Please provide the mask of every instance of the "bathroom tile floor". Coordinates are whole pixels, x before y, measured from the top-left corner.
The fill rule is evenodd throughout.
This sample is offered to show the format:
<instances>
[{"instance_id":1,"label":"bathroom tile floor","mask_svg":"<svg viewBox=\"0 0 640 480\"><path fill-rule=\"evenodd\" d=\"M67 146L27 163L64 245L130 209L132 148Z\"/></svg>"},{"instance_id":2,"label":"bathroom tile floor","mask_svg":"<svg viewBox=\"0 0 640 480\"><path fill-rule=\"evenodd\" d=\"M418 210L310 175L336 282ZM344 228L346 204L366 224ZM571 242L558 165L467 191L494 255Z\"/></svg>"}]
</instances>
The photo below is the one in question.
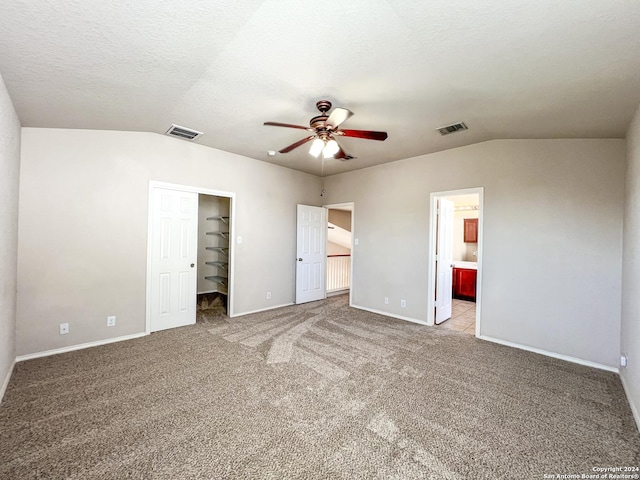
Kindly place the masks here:
<instances>
[{"instance_id":1,"label":"bathroom tile floor","mask_svg":"<svg viewBox=\"0 0 640 480\"><path fill-rule=\"evenodd\" d=\"M475 335L475 330L476 306L475 302L457 299L452 299L452 317L439 325L443 328L459 331L473 335Z\"/></svg>"}]
</instances>

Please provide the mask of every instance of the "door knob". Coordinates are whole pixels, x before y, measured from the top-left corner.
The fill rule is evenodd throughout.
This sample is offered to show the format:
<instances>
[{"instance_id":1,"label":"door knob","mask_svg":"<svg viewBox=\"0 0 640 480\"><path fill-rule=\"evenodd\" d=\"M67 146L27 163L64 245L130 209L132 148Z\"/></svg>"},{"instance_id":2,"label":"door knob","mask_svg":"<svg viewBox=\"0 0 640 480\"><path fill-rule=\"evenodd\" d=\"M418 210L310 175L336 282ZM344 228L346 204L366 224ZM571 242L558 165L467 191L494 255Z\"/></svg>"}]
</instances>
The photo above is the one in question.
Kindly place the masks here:
<instances>
[{"instance_id":1,"label":"door knob","mask_svg":"<svg viewBox=\"0 0 640 480\"><path fill-rule=\"evenodd\" d=\"M191 268L192 268L196 265L193 263L190 264Z\"/></svg>"},{"instance_id":2,"label":"door knob","mask_svg":"<svg viewBox=\"0 0 640 480\"><path fill-rule=\"evenodd\" d=\"M304 260L302 258L298 258L298 261L301 262Z\"/></svg>"}]
</instances>

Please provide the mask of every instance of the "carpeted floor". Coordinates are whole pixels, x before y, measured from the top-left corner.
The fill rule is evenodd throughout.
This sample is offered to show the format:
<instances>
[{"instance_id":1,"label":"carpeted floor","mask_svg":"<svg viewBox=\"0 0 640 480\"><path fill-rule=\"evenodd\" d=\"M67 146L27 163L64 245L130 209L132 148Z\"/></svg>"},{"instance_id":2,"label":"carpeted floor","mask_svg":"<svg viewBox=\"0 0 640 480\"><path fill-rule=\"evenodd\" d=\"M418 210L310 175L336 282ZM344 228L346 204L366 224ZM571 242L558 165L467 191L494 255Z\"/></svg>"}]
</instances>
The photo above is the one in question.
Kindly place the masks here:
<instances>
[{"instance_id":1,"label":"carpeted floor","mask_svg":"<svg viewBox=\"0 0 640 480\"><path fill-rule=\"evenodd\" d=\"M471 335L441 329L424 327L349 308L346 295L322 301L236 318L201 315L197 325L157 333L138 339L17 364L0 410L0 478L5 479L334 479L542 479L546 475L594 474L592 468L640 465L640 439L617 375L474 339Z\"/></svg>"}]
</instances>

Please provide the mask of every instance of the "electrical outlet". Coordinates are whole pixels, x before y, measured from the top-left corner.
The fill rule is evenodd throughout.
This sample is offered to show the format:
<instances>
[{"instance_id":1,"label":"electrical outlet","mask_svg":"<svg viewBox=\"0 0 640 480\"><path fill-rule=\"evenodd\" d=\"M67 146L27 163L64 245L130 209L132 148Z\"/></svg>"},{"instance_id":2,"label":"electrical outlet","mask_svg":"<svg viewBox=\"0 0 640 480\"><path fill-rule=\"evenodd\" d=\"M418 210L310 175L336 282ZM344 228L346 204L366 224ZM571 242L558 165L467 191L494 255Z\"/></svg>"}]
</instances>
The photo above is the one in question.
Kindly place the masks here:
<instances>
[{"instance_id":1,"label":"electrical outlet","mask_svg":"<svg viewBox=\"0 0 640 480\"><path fill-rule=\"evenodd\" d=\"M62 323L59 325L59 329L60 335L64 335L69 333L69 323Z\"/></svg>"},{"instance_id":2,"label":"electrical outlet","mask_svg":"<svg viewBox=\"0 0 640 480\"><path fill-rule=\"evenodd\" d=\"M390 298L386 297L384 299L384 304L389 304L389 299Z\"/></svg>"},{"instance_id":3,"label":"electrical outlet","mask_svg":"<svg viewBox=\"0 0 640 480\"><path fill-rule=\"evenodd\" d=\"M266 298L269 299L271 299L271 292L267 292L266 294Z\"/></svg>"},{"instance_id":4,"label":"electrical outlet","mask_svg":"<svg viewBox=\"0 0 640 480\"><path fill-rule=\"evenodd\" d=\"M403 298L400 303L402 308L405 308L406 306L406 302Z\"/></svg>"},{"instance_id":5,"label":"electrical outlet","mask_svg":"<svg viewBox=\"0 0 640 480\"><path fill-rule=\"evenodd\" d=\"M627 367L628 363L628 359L627 355L623 354L622 354L620 358L620 366L623 367Z\"/></svg>"},{"instance_id":6,"label":"electrical outlet","mask_svg":"<svg viewBox=\"0 0 640 480\"><path fill-rule=\"evenodd\" d=\"M116 316L107 316L107 325L108 327L112 327L115 326L116 322Z\"/></svg>"}]
</instances>

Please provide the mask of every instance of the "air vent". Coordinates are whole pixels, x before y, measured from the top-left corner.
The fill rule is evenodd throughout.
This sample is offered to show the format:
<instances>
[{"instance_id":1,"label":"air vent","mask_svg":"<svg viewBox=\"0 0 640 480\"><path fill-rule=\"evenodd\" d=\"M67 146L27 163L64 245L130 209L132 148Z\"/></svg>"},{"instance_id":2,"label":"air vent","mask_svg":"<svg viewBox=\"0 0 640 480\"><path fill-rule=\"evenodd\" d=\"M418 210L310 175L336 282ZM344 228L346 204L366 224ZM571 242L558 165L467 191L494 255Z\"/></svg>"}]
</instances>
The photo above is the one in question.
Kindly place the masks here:
<instances>
[{"instance_id":1,"label":"air vent","mask_svg":"<svg viewBox=\"0 0 640 480\"><path fill-rule=\"evenodd\" d=\"M458 131L467 130L468 128L463 122L459 122L459 123L452 124L447 126L437 128L441 135L447 135Z\"/></svg>"},{"instance_id":2,"label":"air vent","mask_svg":"<svg viewBox=\"0 0 640 480\"><path fill-rule=\"evenodd\" d=\"M184 127L173 124L167 131L166 134L189 140L193 140L200 136L204 133Z\"/></svg>"}]
</instances>

